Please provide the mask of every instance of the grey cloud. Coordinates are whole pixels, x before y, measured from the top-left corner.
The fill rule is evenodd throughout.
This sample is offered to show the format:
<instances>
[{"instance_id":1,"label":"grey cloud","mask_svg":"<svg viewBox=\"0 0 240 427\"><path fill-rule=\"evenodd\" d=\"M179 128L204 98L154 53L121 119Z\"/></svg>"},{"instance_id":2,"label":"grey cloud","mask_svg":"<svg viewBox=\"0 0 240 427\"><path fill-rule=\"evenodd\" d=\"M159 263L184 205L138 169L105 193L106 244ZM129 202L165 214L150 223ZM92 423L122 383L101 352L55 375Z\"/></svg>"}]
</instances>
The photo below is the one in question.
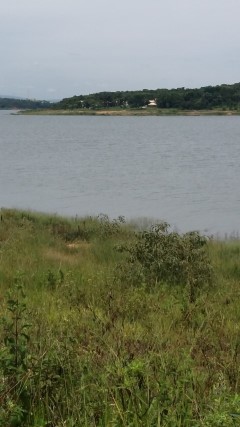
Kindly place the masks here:
<instances>
[{"instance_id":1,"label":"grey cloud","mask_svg":"<svg viewBox=\"0 0 240 427\"><path fill-rule=\"evenodd\" d=\"M167 4L166 0L124 0L117 2L110 0L67 0L43 0L36 2L29 0L13 0L1 6L0 26L1 46L1 84L5 93L14 93L20 96L27 96L26 89L31 84L31 96L38 98L50 97L49 87L58 98L102 90L116 90L182 86L193 87L211 84L232 83L239 80L240 57L239 53L240 35L238 28L238 19L240 11L240 0L170 0Z\"/></svg>"}]
</instances>

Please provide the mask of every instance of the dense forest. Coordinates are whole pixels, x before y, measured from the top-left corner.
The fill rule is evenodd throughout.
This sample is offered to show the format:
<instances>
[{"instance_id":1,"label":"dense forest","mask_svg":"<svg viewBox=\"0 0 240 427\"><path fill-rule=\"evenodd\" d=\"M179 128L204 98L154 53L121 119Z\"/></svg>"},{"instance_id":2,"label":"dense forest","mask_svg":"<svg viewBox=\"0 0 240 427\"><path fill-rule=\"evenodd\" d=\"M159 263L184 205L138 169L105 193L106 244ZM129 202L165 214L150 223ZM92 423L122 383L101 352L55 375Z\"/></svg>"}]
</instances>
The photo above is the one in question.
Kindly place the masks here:
<instances>
[{"instance_id":1,"label":"dense forest","mask_svg":"<svg viewBox=\"0 0 240 427\"><path fill-rule=\"evenodd\" d=\"M161 89L151 90L145 89L137 91L127 91L103 92L86 95L74 96L70 98L65 98L57 104L55 104L55 108L68 109L77 109L84 108L88 109L117 108L142 108L148 106L150 100L155 100L157 107L161 109L199 110L220 108L221 109L240 109L240 83L236 83L231 85L224 84L216 86L208 86L195 89L190 89L182 87L175 89Z\"/></svg>"},{"instance_id":2,"label":"dense forest","mask_svg":"<svg viewBox=\"0 0 240 427\"><path fill-rule=\"evenodd\" d=\"M51 103L47 101L34 100L26 99L20 99L4 97L0 97L0 110L3 109L38 109L49 108L51 105Z\"/></svg>"}]
</instances>

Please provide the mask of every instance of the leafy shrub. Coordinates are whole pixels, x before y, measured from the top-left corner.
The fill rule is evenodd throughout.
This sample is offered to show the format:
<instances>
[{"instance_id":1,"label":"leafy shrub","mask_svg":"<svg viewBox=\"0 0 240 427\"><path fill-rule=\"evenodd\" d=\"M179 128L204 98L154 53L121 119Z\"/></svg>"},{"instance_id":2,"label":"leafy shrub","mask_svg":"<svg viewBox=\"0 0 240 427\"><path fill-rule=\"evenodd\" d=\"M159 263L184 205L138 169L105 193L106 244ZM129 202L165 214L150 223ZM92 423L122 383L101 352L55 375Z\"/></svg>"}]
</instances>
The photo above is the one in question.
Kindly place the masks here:
<instances>
[{"instance_id":1,"label":"leafy shrub","mask_svg":"<svg viewBox=\"0 0 240 427\"><path fill-rule=\"evenodd\" d=\"M97 218L98 219L100 228L99 233L101 238L105 238L108 237L113 236L119 233L121 229L121 224L125 223L125 219L123 216L119 216L117 219L113 219L112 222L109 218L108 215L104 214L99 214Z\"/></svg>"},{"instance_id":2,"label":"leafy shrub","mask_svg":"<svg viewBox=\"0 0 240 427\"><path fill-rule=\"evenodd\" d=\"M171 284L183 284L189 286L189 295L190 301L194 301L196 296L196 290L212 281L212 271L206 245L208 240L197 232L189 232L182 235L176 232L170 232L168 223L163 223L153 226L148 230L138 234L136 242L129 246L123 246L119 249L128 253L128 257L127 262L135 272L137 266L138 276L143 278L148 284L163 282Z\"/></svg>"}]
</instances>

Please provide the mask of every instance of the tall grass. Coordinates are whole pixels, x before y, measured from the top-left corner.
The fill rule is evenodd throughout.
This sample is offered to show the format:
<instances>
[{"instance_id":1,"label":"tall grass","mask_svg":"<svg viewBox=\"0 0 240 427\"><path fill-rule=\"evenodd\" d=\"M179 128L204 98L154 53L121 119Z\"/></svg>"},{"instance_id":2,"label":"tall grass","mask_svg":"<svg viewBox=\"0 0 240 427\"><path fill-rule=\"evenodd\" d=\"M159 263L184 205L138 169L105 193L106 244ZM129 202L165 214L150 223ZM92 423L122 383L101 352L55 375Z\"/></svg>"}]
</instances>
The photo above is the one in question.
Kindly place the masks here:
<instances>
[{"instance_id":1,"label":"tall grass","mask_svg":"<svg viewBox=\"0 0 240 427\"><path fill-rule=\"evenodd\" d=\"M195 297L191 300L184 268L180 281L168 280L167 271L154 280L152 272L159 272L158 265L146 265L138 260L139 236L131 226L123 223L121 218L112 222L107 217L70 219L29 212L2 210L0 225L0 305L2 316L0 331L0 426L14 426L35 427L112 426L223 427L240 425L240 312L239 308L240 260L240 242L209 241L206 249L212 269L212 281L199 282ZM154 259L158 260L161 254L159 246ZM140 250L146 250L141 236ZM184 250L190 242L185 237ZM152 252L148 249L147 255L152 260ZM186 265L186 257L182 255L182 260ZM176 251L183 251L181 244Z\"/></svg>"}]
</instances>

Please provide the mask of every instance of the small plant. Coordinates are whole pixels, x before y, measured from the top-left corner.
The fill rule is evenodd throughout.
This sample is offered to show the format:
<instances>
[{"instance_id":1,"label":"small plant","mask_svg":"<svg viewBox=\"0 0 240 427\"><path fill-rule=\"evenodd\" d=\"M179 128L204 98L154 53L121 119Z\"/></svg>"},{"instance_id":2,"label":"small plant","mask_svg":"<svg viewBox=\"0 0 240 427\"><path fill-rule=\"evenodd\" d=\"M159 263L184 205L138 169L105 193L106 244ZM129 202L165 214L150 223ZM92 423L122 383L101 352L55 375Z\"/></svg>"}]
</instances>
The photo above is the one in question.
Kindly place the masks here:
<instances>
[{"instance_id":1,"label":"small plant","mask_svg":"<svg viewBox=\"0 0 240 427\"><path fill-rule=\"evenodd\" d=\"M4 343L0 353L0 374L1 378L0 393L1 406L0 415L0 421L6 423L0 425L18 426L23 425L28 410L30 406L31 397L27 386L30 373L28 368L30 356L28 352L29 332L29 325L26 318L26 309L25 296L23 288L23 278L21 274L18 274L14 281L13 289L9 293L7 303L7 310L9 315L1 319L3 325Z\"/></svg>"},{"instance_id":2,"label":"small plant","mask_svg":"<svg viewBox=\"0 0 240 427\"><path fill-rule=\"evenodd\" d=\"M98 219L100 226L100 236L103 238L115 235L119 233L121 229L121 224L125 223L125 219L123 216L119 216L117 219L113 219L112 222L109 218L108 215L104 214L100 214L98 215Z\"/></svg>"},{"instance_id":3,"label":"small plant","mask_svg":"<svg viewBox=\"0 0 240 427\"><path fill-rule=\"evenodd\" d=\"M46 274L46 284L48 288L49 289L53 291L57 289L57 287L61 285L64 281L64 274L62 270L60 268L57 274L53 272L53 271L49 269Z\"/></svg>"}]
</instances>

